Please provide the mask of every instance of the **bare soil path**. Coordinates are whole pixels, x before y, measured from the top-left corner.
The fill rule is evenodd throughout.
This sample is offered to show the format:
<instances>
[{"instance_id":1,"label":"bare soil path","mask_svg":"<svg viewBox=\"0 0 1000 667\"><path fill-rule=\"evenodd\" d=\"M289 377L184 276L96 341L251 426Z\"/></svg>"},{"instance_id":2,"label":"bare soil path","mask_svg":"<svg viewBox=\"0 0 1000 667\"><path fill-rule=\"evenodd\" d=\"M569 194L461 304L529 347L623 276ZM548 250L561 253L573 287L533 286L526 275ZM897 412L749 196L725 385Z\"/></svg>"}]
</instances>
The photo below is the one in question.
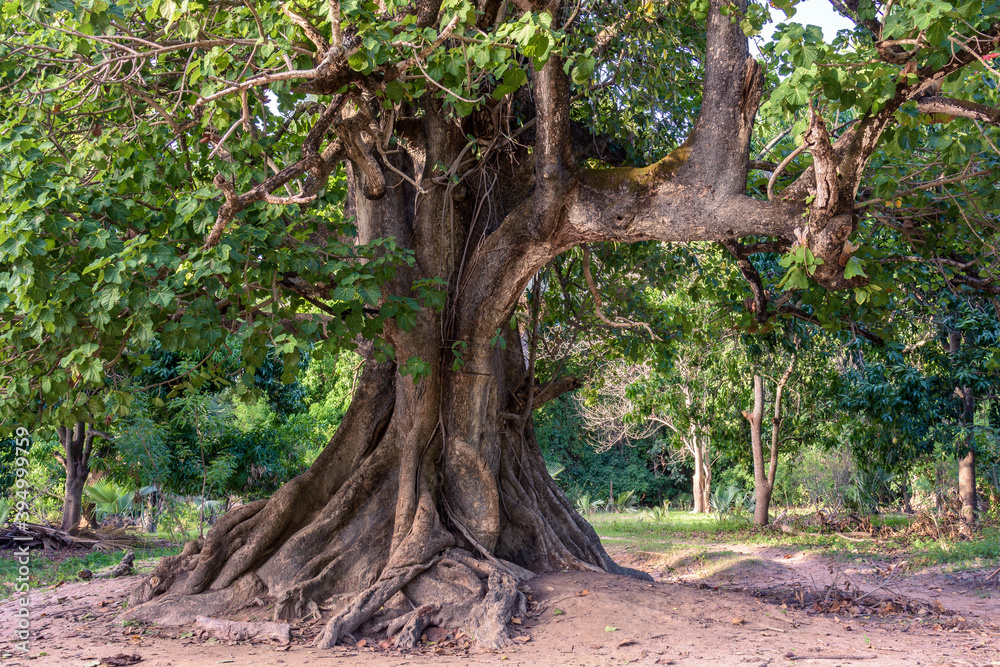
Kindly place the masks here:
<instances>
[{"instance_id":1,"label":"bare soil path","mask_svg":"<svg viewBox=\"0 0 1000 667\"><path fill-rule=\"evenodd\" d=\"M1000 666L1000 589L981 572L950 573L939 567L917 572L898 564L839 563L811 553L726 543L685 560L683 553L666 556L616 550L617 559L649 571L658 580L652 584L610 575L576 572L544 574L531 582L533 606L528 616L520 621L515 645L500 653L473 650L459 631L427 630L427 641L419 650L401 653L385 644L318 650L309 645L322 624L295 625L291 645L228 643L191 634L194 628L124 627L115 619L135 577L68 584L35 591L31 599L32 638L28 655L14 650L15 602L0 604L0 653L4 665L93 667L114 656L138 656L140 667L201 667L224 664L252 666L347 665L366 667L406 665L658 665L781 666L803 665L880 667L894 665ZM839 589L849 581L862 592L883 585L877 593L897 600L904 596L921 600L922 613L894 611L872 614L810 612L810 604L799 605L797 595L820 592L835 580ZM236 619L255 617L251 610Z\"/></svg>"}]
</instances>

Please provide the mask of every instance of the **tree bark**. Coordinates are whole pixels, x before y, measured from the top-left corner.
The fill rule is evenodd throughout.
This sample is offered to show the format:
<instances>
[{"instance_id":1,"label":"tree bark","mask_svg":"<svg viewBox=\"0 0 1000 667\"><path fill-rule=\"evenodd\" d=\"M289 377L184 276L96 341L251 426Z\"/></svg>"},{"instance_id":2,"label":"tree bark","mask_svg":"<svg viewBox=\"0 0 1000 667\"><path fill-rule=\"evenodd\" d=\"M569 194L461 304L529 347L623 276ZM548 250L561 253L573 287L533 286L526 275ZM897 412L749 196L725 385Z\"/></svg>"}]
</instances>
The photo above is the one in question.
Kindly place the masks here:
<instances>
[{"instance_id":1,"label":"tree bark","mask_svg":"<svg viewBox=\"0 0 1000 667\"><path fill-rule=\"evenodd\" d=\"M974 535L977 516L977 500L975 468L976 464L974 435L971 430L974 422L975 404L971 387L957 387L955 391L961 400L961 410L958 422L965 432L962 445L962 452L959 456L958 465L958 494L961 506L960 513L960 534L967 539ZM957 331L948 331L948 352L953 355L957 355L961 348L962 334Z\"/></svg>"},{"instance_id":2,"label":"tree bark","mask_svg":"<svg viewBox=\"0 0 1000 667\"><path fill-rule=\"evenodd\" d=\"M976 451L974 435L970 432L964 437L964 447L965 453L959 458L958 475L958 491L961 504L961 512L960 533L963 537L971 538L975 532L978 510L978 500L976 486ZM974 398L970 387L965 387L961 389L962 394L963 412L962 421L966 428L971 428L974 418Z\"/></svg>"},{"instance_id":3,"label":"tree bark","mask_svg":"<svg viewBox=\"0 0 1000 667\"><path fill-rule=\"evenodd\" d=\"M763 526L769 524L769 508L775 484L780 444L780 432L782 420L782 402L784 390L793 372L797 356L793 354L783 374L776 384L770 438L770 458L766 469L763 450L763 425L764 399L763 377L757 373L753 377L754 404L751 413L744 413L750 424L755 486L755 494L754 525Z\"/></svg>"},{"instance_id":4,"label":"tree bark","mask_svg":"<svg viewBox=\"0 0 1000 667\"><path fill-rule=\"evenodd\" d=\"M756 499L754 514L754 525L762 526L767 524L771 489L765 468L763 451L762 426L764 407L764 397L763 378L758 374L754 374L752 379L753 385L753 406L751 411L743 413L749 424L750 428Z\"/></svg>"},{"instance_id":5,"label":"tree bark","mask_svg":"<svg viewBox=\"0 0 1000 667\"><path fill-rule=\"evenodd\" d=\"M83 508L83 491L89 476L89 463L92 441L98 432L90 430L85 422L77 422L73 427L57 427L57 436L62 446L66 476L64 491L64 501L60 529L70 532L77 532L80 527Z\"/></svg>"},{"instance_id":6,"label":"tree bark","mask_svg":"<svg viewBox=\"0 0 1000 667\"><path fill-rule=\"evenodd\" d=\"M692 513L709 513L711 509L710 501L711 491L711 464L709 447L710 439L706 436L697 434L696 426L691 426L691 433L685 440L685 447L692 455L694 459L694 472L692 482Z\"/></svg>"},{"instance_id":7,"label":"tree bark","mask_svg":"<svg viewBox=\"0 0 1000 667\"><path fill-rule=\"evenodd\" d=\"M694 456L694 472L692 482L692 513L704 513L710 511L704 500L704 469L703 465L704 453L695 440L691 446Z\"/></svg>"}]
</instances>

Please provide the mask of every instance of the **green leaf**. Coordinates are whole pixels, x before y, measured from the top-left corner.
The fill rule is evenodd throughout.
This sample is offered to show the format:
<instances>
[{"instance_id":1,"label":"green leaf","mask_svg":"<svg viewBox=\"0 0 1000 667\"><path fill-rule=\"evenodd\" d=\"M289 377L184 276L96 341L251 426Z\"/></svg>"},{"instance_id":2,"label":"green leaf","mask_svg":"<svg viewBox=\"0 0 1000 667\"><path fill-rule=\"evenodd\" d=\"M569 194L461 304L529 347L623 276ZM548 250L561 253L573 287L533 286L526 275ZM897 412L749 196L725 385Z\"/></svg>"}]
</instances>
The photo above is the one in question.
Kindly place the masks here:
<instances>
[{"instance_id":1,"label":"green leaf","mask_svg":"<svg viewBox=\"0 0 1000 667\"><path fill-rule=\"evenodd\" d=\"M844 275L845 279L850 279L857 276L866 277L868 276L864 270L862 261L852 255L849 259L844 269Z\"/></svg>"}]
</instances>

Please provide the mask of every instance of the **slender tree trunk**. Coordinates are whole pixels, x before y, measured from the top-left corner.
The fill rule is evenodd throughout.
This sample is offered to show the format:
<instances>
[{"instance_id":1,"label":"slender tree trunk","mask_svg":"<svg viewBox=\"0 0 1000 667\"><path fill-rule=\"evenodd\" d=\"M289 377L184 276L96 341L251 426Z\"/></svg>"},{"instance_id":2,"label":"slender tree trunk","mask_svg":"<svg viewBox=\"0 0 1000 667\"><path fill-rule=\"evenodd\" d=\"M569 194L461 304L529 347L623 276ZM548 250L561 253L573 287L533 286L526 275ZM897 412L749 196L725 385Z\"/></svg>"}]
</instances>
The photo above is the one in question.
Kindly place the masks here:
<instances>
[{"instance_id":1,"label":"slender tree trunk","mask_svg":"<svg viewBox=\"0 0 1000 667\"><path fill-rule=\"evenodd\" d=\"M693 426L686 447L694 456L694 474L692 482L692 513L706 513L710 512L711 467L709 447L710 439L705 436L696 434L696 430Z\"/></svg>"},{"instance_id":2,"label":"slender tree trunk","mask_svg":"<svg viewBox=\"0 0 1000 667\"><path fill-rule=\"evenodd\" d=\"M975 405L971 387L959 387L955 389L961 400L960 423L966 431L963 444L964 453L960 456L958 464L958 494L961 505L960 514L960 532L963 537L971 538L974 532L977 518L977 501L975 467L975 440L971 430L974 422ZM948 352L954 355L959 352L961 345L961 333L956 331L948 331Z\"/></svg>"},{"instance_id":3,"label":"slender tree trunk","mask_svg":"<svg viewBox=\"0 0 1000 667\"><path fill-rule=\"evenodd\" d=\"M763 378L756 373L753 377L753 406L750 412L744 412L744 416L748 420L750 428L756 500L754 514L754 525L762 526L767 524L771 489L768 482L763 453L762 424L764 408L764 397Z\"/></svg>"},{"instance_id":4,"label":"slender tree trunk","mask_svg":"<svg viewBox=\"0 0 1000 667\"><path fill-rule=\"evenodd\" d=\"M80 528L83 501L82 497L86 478L77 472L71 474L67 472L62 520L60 527L64 530L74 532Z\"/></svg>"},{"instance_id":5,"label":"slender tree trunk","mask_svg":"<svg viewBox=\"0 0 1000 667\"><path fill-rule=\"evenodd\" d=\"M60 526L62 530L76 532L80 526L83 507L83 491L89 475L90 441L85 423L79 421L72 427L57 427L57 435L63 448L64 464L66 472L62 518Z\"/></svg>"},{"instance_id":6,"label":"slender tree trunk","mask_svg":"<svg viewBox=\"0 0 1000 667\"><path fill-rule=\"evenodd\" d=\"M702 452L703 481L702 488L702 505L707 513L711 508L710 504L712 477L711 462L710 441L707 436L699 436L699 445Z\"/></svg>"},{"instance_id":7,"label":"slender tree trunk","mask_svg":"<svg viewBox=\"0 0 1000 667\"><path fill-rule=\"evenodd\" d=\"M914 511L912 504L912 498L910 478L910 474L908 474L902 490L903 502L902 508L904 513L913 515Z\"/></svg>"},{"instance_id":8,"label":"slender tree trunk","mask_svg":"<svg viewBox=\"0 0 1000 667\"><path fill-rule=\"evenodd\" d=\"M694 456L694 472L692 482L692 513L703 513L709 511L704 503L703 490L704 485L703 470L703 452L696 441L692 441L691 449Z\"/></svg>"},{"instance_id":9,"label":"slender tree trunk","mask_svg":"<svg viewBox=\"0 0 1000 667\"><path fill-rule=\"evenodd\" d=\"M974 434L970 431L965 437L964 445L966 453L959 459L958 474L958 490L961 503L961 515L960 532L964 537L971 538L975 531L978 509L978 502L976 486L976 455ZM971 388L965 386L962 390L963 398L963 422L967 428L971 428L974 418L974 399Z\"/></svg>"},{"instance_id":10,"label":"slender tree trunk","mask_svg":"<svg viewBox=\"0 0 1000 667\"><path fill-rule=\"evenodd\" d=\"M770 438L770 459L766 469L763 450L763 427L764 397L763 378L759 375L753 375L753 386L754 402L752 411L744 414L750 423L755 485L755 496L754 525L763 526L769 524L769 508L775 484L780 443L780 434L782 419L782 402L784 390L791 376L798 356L793 354L783 374L776 384Z\"/></svg>"}]
</instances>

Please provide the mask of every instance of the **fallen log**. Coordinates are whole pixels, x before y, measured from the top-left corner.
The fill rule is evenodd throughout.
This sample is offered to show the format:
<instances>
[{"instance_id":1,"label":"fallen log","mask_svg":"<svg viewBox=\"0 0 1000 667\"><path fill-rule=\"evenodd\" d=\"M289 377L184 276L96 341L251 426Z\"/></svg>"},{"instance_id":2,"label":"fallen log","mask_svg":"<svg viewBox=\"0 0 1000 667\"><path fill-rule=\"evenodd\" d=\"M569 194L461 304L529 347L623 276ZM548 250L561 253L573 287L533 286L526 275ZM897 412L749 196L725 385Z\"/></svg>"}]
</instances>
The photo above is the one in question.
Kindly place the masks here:
<instances>
[{"instance_id":1,"label":"fallen log","mask_svg":"<svg viewBox=\"0 0 1000 667\"><path fill-rule=\"evenodd\" d=\"M15 523L0 528L0 550L29 549L59 550L66 549L85 549L112 550L151 543L150 541L138 536L130 534L121 529L110 529L102 528L72 533L50 526L28 523Z\"/></svg>"},{"instance_id":2,"label":"fallen log","mask_svg":"<svg viewBox=\"0 0 1000 667\"><path fill-rule=\"evenodd\" d=\"M119 564L108 570L93 574L93 579L114 578L134 574L134 564L135 556L133 551L129 550L123 556Z\"/></svg>"}]
</instances>

